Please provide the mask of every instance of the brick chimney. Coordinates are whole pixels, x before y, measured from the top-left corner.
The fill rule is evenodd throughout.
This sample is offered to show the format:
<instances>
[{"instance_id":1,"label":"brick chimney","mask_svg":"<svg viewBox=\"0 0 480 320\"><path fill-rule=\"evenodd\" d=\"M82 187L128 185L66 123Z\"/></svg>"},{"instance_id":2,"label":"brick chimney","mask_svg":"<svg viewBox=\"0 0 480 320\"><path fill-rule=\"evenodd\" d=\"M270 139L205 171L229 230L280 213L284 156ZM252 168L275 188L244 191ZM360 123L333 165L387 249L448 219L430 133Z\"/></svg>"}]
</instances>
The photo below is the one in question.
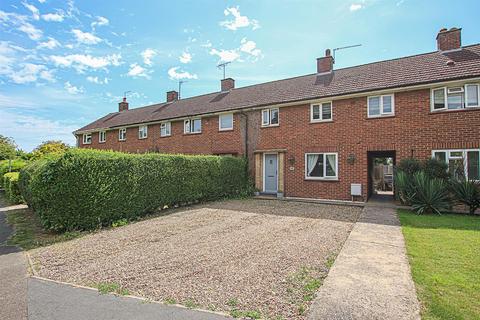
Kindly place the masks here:
<instances>
[{"instance_id":1,"label":"brick chimney","mask_svg":"<svg viewBox=\"0 0 480 320\"><path fill-rule=\"evenodd\" d=\"M126 97L124 97L122 102L119 103L119 112L125 111L129 109L129 104L126 100Z\"/></svg>"},{"instance_id":2,"label":"brick chimney","mask_svg":"<svg viewBox=\"0 0 480 320\"><path fill-rule=\"evenodd\" d=\"M172 102L178 100L178 92L174 90L172 91L168 91L167 94L167 102Z\"/></svg>"},{"instance_id":3,"label":"brick chimney","mask_svg":"<svg viewBox=\"0 0 480 320\"><path fill-rule=\"evenodd\" d=\"M438 33L436 38L437 42L437 47L439 51L446 51L460 49L461 47L461 28L456 28L454 27L449 30L445 29L447 28L442 28Z\"/></svg>"},{"instance_id":4,"label":"brick chimney","mask_svg":"<svg viewBox=\"0 0 480 320\"><path fill-rule=\"evenodd\" d=\"M223 92L230 91L230 90L235 88L235 80L231 78L221 79L221 91Z\"/></svg>"},{"instance_id":5,"label":"brick chimney","mask_svg":"<svg viewBox=\"0 0 480 320\"><path fill-rule=\"evenodd\" d=\"M317 73L328 73L333 71L333 65L334 61L332 55L331 57L331 53L330 49L326 49L325 53L325 57L317 58Z\"/></svg>"}]
</instances>

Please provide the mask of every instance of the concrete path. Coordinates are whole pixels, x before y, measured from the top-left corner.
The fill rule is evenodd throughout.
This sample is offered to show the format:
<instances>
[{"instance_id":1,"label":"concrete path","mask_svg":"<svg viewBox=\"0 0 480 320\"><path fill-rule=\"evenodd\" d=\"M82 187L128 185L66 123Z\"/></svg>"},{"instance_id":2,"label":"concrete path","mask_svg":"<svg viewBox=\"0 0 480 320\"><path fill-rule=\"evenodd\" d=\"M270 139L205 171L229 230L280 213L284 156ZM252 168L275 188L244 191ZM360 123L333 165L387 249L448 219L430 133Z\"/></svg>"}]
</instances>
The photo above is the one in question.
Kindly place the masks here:
<instances>
[{"instance_id":1,"label":"concrete path","mask_svg":"<svg viewBox=\"0 0 480 320\"><path fill-rule=\"evenodd\" d=\"M408 319L420 319L418 302L407 259L404 241L399 222L394 208L382 206L367 206L363 210L361 217L354 227L351 233L318 293L316 298L310 309L308 319L340 319L344 320L363 319L393 319L397 320Z\"/></svg>"}]
</instances>

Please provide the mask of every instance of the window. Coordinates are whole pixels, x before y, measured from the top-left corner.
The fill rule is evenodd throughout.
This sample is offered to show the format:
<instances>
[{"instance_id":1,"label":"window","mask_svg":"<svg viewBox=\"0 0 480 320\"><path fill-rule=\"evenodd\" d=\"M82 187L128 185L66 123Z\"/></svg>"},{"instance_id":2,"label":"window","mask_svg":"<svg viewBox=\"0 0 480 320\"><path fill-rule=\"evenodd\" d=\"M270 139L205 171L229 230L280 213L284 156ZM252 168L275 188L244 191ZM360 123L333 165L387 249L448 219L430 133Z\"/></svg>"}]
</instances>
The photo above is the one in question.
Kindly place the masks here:
<instances>
[{"instance_id":1,"label":"window","mask_svg":"<svg viewBox=\"0 0 480 320\"><path fill-rule=\"evenodd\" d=\"M233 114L229 113L231 114L225 114L219 115L219 129L220 131L225 130L232 130L233 128Z\"/></svg>"},{"instance_id":2,"label":"window","mask_svg":"<svg viewBox=\"0 0 480 320\"><path fill-rule=\"evenodd\" d=\"M307 153L305 156L305 179L311 179L326 180L330 179L334 180L338 178L338 157L337 153Z\"/></svg>"},{"instance_id":3,"label":"window","mask_svg":"<svg viewBox=\"0 0 480 320\"><path fill-rule=\"evenodd\" d=\"M393 94L389 95L385 95L368 97L367 105L368 113L368 117L378 117L385 116L394 115L394 95Z\"/></svg>"},{"instance_id":4,"label":"window","mask_svg":"<svg viewBox=\"0 0 480 320\"><path fill-rule=\"evenodd\" d=\"M314 122L327 121L331 121L332 119L332 102L324 102L326 103L316 104L312 104L311 107L311 121Z\"/></svg>"},{"instance_id":5,"label":"window","mask_svg":"<svg viewBox=\"0 0 480 320\"><path fill-rule=\"evenodd\" d=\"M160 133L161 137L171 136L171 122L165 122L160 124Z\"/></svg>"},{"instance_id":6,"label":"window","mask_svg":"<svg viewBox=\"0 0 480 320\"><path fill-rule=\"evenodd\" d=\"M436 150L432 152L433 157L448 164L448 170L454 177L458 179L466 177L471 180L480 180L480 149L469 149L465 150Z\"/></svg>"},{"instance_id":7,"label":"window","mask_svg":"<svg viewBox=\"0 0 480 320\"><path fill-rule=\"evenodd\" d=\"M145 126L139 126L138 137L139 139L143 139L147 138L148 134L148 126L144 125Z\"/></svg>"},{"instance_id":8,"label":"window","mask_svg":"<svg viewBox=\"0 0 480 320\"><path fill-rule=\"evenodd\" d=\"M432 90L432 104L431 109L432 111L443 110L455 110L467 108L472 107L479 107L480 86L477 84L466 84L465 86L449 87L437 88Z\"/></svg>"},{"instance_id":9,"label":"window","mask_svg":"<svg viewBox=\"0 0 480 320\"><path fill-rule=\"evenodd\" d=\"M99 143L103 143L106 142L106 131L100 131L99 134Z\"/></svg>"},{"instance_id":10,"label":"window","mask_svg":"<svg viewBox=\"0 0 480 320\"><path fill-rule=\"evenodd\" d=\"M279 124L279 109L277 108L274 108L270 109L266 109L262 110L262 126L275 126Z\"/></svg>"},{"instance_id":11,"label":"window","mask_svg":"<svg viewBox=\"0 0 480 320\"><path fill-rule=\"evenodd\" d=\"M123 128L119 129L119 141L125 141L126 139L126 130L127 132L126 128Z\"/></svg>"},{"instance_id":12,"label":"window","mask_svg":"<svg viewBox=\"0 0 480 320\"><path fill-rule=\"evenodd\" d=\"M189 134L196 133L200 133L201 131L201 119L188 119L184 121L184 133Z\"/></svg>"},{"instance_id":13,"label":"window","mask_svg":"<svg viewBox=\"0 0 480 320\"><path fill-rule=\"evenodd\" d=\"M83 144L91 144L92 139L92 135L90 134L83 134Z\"/></svg>"}]
</instances>

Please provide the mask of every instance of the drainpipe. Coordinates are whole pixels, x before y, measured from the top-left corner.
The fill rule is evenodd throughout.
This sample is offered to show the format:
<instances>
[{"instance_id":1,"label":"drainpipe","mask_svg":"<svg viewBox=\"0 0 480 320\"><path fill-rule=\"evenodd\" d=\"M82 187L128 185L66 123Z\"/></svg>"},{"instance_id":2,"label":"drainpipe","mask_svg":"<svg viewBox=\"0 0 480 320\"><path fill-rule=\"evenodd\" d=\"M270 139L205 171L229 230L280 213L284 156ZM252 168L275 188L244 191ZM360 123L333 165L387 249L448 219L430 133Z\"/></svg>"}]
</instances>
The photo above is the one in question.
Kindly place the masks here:
<instances>
[{"instance_id":1,"label":"drainpipe","mask_svg":"<svg viewBox=\"0 0 480 320\"><path fill-rule=\"evenodd\" d=\"M248 114L242 111L242 112L239 113L244 117L245 123L245 139L244 143L245 147L245 156L247 159L247 164L249 160L249 153L248 149L249 145L248 144Z\"/></svg>"}]
</instances>

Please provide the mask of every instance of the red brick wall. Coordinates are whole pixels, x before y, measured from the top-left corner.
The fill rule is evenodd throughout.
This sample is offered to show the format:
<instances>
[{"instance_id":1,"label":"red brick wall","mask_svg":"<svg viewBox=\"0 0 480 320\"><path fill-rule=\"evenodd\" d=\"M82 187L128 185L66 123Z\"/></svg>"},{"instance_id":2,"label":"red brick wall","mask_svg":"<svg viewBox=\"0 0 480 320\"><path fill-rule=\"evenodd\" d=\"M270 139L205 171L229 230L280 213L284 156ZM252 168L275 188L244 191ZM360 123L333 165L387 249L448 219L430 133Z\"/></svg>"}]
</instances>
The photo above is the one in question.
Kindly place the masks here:
<instances>
[{"instance_id":1,"label":"red brick wall","mask_svg":"<svg viewBox=\"0 0 480 320\"><path fill-rule=\"evenodd\" d=\"M108 131L106 144L98 144L98 134L93 135L90 147L135 152L155 151L173 153L207 154L232 153L244 154L245 133L245 120L248 124L248 149L250 169L253 169L253 150L286 149L285 162L285 196L350 200L350 183L361 183L364 199L367 195L368 185L368 151L378 151L395 150L397 162L412 155L422 159L429 157L432 149L480 148L480 110L466 110L435 113L430 113L430 89L395 93L395 117L367 119L367 97L362 97L333 101L333 122L317 123L310 123L310 105L303 105L280 108L279 127L260 128L261 111L252 111L234 115L234 131L218 132L218 115L202 119L202 133L194 135L183 135L183 121L172 122L172 137L160 138L160 124L150 125L148 131L148 139L138 140L138 127L128 128L127 141L118 142L118 130ZM338 181L304 180L305 156L307 152L338 152ZM346 160L352 153L355 157L355 164L348 164Z\"/></svg>"}]
</instances>

